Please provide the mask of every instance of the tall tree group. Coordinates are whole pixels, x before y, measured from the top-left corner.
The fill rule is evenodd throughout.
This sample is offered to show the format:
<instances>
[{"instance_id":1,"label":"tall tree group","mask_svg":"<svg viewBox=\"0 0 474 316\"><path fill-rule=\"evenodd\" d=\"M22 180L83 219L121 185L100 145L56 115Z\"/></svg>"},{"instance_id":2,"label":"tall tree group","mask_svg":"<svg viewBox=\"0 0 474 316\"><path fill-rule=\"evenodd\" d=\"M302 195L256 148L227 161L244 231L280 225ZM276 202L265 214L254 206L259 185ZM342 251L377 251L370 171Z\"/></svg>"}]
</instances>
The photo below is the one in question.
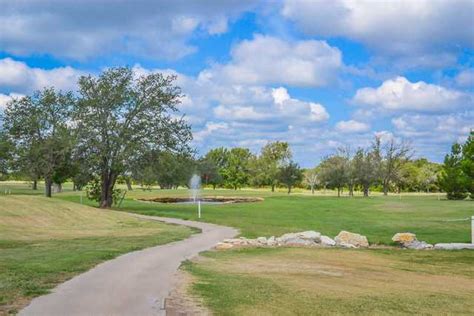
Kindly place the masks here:
<instances>
[{"instance_id":1,"label":"tall tree group","mask_svg":"<svg viewBox=\"0 0 474 316\"><path fill-rule=\"evenodd\" d=\"M189 126L178 116L176 107L181 97L179 87L174 85L175 77L155 73L138 76L128 67L108 69L98 76L82 76L78 82L78 91L74 92L57 91L53 88L47 88L32 95L13 100L7 104L3 118L4 123L2 134L12 144L10 169L17 170L28 176L35 182L41 178L45 181L45 195L51 197L52 183L60 183L68 178L79 181L77 187L81 187L92 178L97 177L100 183L100 194L98 198L100 207L107 208L112 206L114 189L118 177L130 171L131 161L152 151L171 152L176 153L189 151L188 143L192 137Z\"/></svg>"}]
</instances>

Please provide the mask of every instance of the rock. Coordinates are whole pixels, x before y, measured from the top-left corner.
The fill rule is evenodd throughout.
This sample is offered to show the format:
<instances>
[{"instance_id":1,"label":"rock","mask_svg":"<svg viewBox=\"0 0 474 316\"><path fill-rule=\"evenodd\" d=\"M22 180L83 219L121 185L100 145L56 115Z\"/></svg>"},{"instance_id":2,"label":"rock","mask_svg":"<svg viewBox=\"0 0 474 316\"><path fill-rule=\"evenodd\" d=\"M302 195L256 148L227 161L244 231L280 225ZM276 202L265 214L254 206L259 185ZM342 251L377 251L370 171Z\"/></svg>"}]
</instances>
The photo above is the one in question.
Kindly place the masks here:
<instances>
[{"instance_id":1,"label":"rock","mask_svg":"<svg viewBox=\"0 0 474 316\"><path fill-rule=\"evenodd\" d=\"M365 236L358 234L345 231L341 231L335 238L336 245L348 244L352 245L356 247L368 247L369 245L367 238Z\"/></svg>"},{"instance_id":2,"label":"rock","mask_svg":"<svg viewBox=\"0 0 474 316\"><path fill-rule=\"evenodd\" d=\"M358 247L352 244L347 243L343 242L341 242L336 245L343 248L350 248L348 249L358 248Z\"/></svg>"},{"instance_id":3,"label":"rock","mask_svg":"<svg viewBox=\"0 0 474 316\"><path fill-rule=\"evenodd\" d=\"M321 234L321 233L314 231L306 231L297 233L296 234L299 238L304 239L312 240L316 242L320 242Z\"/></svg>"},{"instance_id":4,"label":"rock","mask_svg":"<svg viewBox=\"0 0 474 316\"><path fill-rule=\"evenodd\" d=\"M320 238L320 242L322 246L331 247L336 245L336 242L331 238L327 236L322 235Z\"/></svg>"},{"instance_id":5,"label":"rock","mask_svg":"<svg viewBox=\"0 0 474 316\"><path fill-rule=\"evenodd\" d=\"M284 243L284 245L291 246L310 246L317 245L313 240L296 237L297 238L286 239Z\"/></svg>"},{"instance_id":6,"label":"rock","mask_svg":"<svg viewBox=\"0 0 474 316\"><path fill-rule=\"evenodd\" d=\"M234 247L232 244L228 243L220 242L222 243L218 243L215 247L216 250L225 250L230 249Z\"/></svg>"},{"instance_id":7,"label":"rock","mask_svg":"<svg viewBox=\"0 0 474 316\"><path fill-rule=\"evenodd\" d=\"M267 241L267 245L270 246L274 246L278 245L278 244L274 236L272 236L268 238Z\"/></svg>"},{"instance_id":8,"label":"rock","mask_svg":"<svg viewBox=\"0 0 474 316\"><path fill-rule=\"evenodd\" d=\"M474 243L437 243L439 244L435 244L434 249L443 250L458 250L467 249L474 250Z\"/></svg>"},{"instance_id":9,"label":"rock","mask_svg":"<svg viewBox=\"0 0 474 316\"><path fill-rule=\"evenodd\" d=\"M396 242L403 245L404 244L410 243L416 240L417 240L416 235L412 233L407 232L405 233L399 233L395 234L392 238L392 241Z\"/></svg>"},{"instance_id":10,"label":"rock","mask_svg":"<svg viewBox=\"0 0 474 316\"><path fill-rule=\"evenodd\" d=\"M267 245L267 238L265 237L259 237L255 240L260 244L265 245Z\"/></svg>"},{"instance_id":11,"label":"rock","mask_svg":"<svg viewBox=\"0 0 474 316\"><path fill-rule=\"evenodd\" d=\"M283 235L278 238L281 244L282 243L286 243L287 240L296 239L297 237L298 236L294 233L287 233Z\"/></svg>"},{"instance_id":12,"label":"rock","mask_svg":"<svg viewBox=\"0 0 474 316\"><path fill-rule=\"evenodd\" d=\"M402 245L406 248L411 249L421 250L426 249L432 249L433 247L433 245L429 244L424 241L421 241L415 240L409 243L405 243Z\"/></svg>"}]
</instances>

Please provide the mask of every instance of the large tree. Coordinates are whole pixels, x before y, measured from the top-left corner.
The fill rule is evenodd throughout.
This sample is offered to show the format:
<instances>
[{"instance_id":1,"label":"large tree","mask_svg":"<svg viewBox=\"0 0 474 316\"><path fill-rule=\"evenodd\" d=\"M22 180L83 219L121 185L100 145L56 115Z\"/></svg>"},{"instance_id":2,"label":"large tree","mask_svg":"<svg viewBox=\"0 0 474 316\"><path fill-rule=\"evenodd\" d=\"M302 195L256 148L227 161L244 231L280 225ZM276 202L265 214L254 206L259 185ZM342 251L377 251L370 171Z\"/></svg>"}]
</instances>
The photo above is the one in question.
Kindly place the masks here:
<instances>
[{"instance_id":1,"label":"large tree","mask_svg":"<svg viewBox=\"0 0 474 316\"><path fill-rule=\"evenodd\" d=\"M466 142L463 146L462 150L463 154L462 163L461 162L463 172L467 178L466 181L467 190L470 192L470 197L474 200L474 130L471 130L470 134Z\"/></svg>"},{"instance_id":2,"label":"large tree","mask_svg":"<svg viewBox=\"0 0 474 316\"><path fill-rule=\"evenodd\" d=\"M247 184L249 179L249 160L252 154L250 153L249 149L236 147L237 148L232 148L229 152L227 162L223 170L223 177L226 185L236 190Z\"/></svg>"},{"instance_id":3,"label":"large tree","mask_svg":"<svg viewBox=\"0 0 474 316\"><path fill-rule=\"evenodd\" d=\"M324 183L330 187L337 189L338 193L338 197L340 197L342 189L348 182L348 172L349 162L347 158L343 156L337 154L327 158L322 161L320 165L321 175L321 179Z\"/></svg>"},{"instance_id":4,"label":"large tree","mask_svg":"<svg viewBox=\"0 0 474 316\"><path fill-rule=\"evenodd\" d=\"M278 182L280 167L288 163L292 156L292 154L289 145L287 142L276 141L267 143L261 150L260 155L254 159L253 166L253 175L257 184L262 185L270 185L273 193Z\"/></svg>"},{"instance_id":5,"label":"large tree","mask_svg":"<svg viewBox=\"0 0 474 316\"><path fill-rule=\"evenodd\" d=\"M15 99L8 103L5 112L4 124L15 144L18 159L18 165L24 167L27 173L35 173L35 177L43 176L45 182L45 195L50 198L53 181L70 158L72 143L71 131L69 127L71 123L71 113L74 103L73 93L61 93L52 88L45 88L44 90L36 92L31 96Z\"/></svg>"},{"instance_id":6,"label":"large tree","mask_svg":"<svg viewBox=\"0 0 474 316\"><path fill-rule=\"evenodd\" d=\"M374 152L380 152L379 174L381 182L383 187L383 191L384 195L387 195L389 190L390 184L396 181L398 172L399 172L403 165L409 158L411 152L411 148L409 144L405 142L401 142L397 141L393 138L382 144L380 138L376 136L374 143Z\"/></svg>"},{"instance_id":7,"label":"large tree","mask_svg":"<svg viewBox=\"0 0 474 316\"><path fill-rule=\"evenodd\" d=\"M86 154L95 167L92 171L98 174L101 184L100 207L105 208L111 207L113 200L113 191L118 176L126 171L127 160L137 153L153 150L159 150L186 151L192 137L190 129L182 117L177 116L177 107L182 96L180 88L174 85L175 76L165 76L160 73L153 73L139 76L127 67L108 69L97 77L89 76L84 76L79 79L79 98L74 114L74 119L79 132L79 146Z\"/></svg>"},{"instance_id":8,"label":"large tree","mask_svg":"<svg viewBox=\"0 0 474 316\"><path fill-rule=\"evenodd\" d=\"M289 161L289 162L285 164L279 168L278 179L280 182L286 185L288 189L287 193L290 194L292 189L295 185L300 183L303 178L303 173L301 169L298 164L292 161Z\"/></svg>"},{"instance_id":9,"label":"large tree","mask_svg":"<svg viewBox=\"0 0 474 316\"><path fill-rule=\"evenodd\" d=\"M462 156L462 146L456 143L452 147L451 153L445 156L444 162L441 173L438 179L440 186L447 194L448 199L465 199L467 196L467 188L468 178L463 171L462 166L463 157Z\"/></svg>"},{"instance_id":10,"label":"large tree","mask_svg":"<svg viewBox=\"0 0 474 316\"><path fill-rule=\"evenodd\" d=\"M13 150L14 148L13 143L9 138L7 133L3 131L0 131L0 180L6 177L10 168L10 166L13 156Z\"/></svg>"},{"instance_id":11,"label":"large tree","mask_svg":"<svg viewBox=\"0 0 474 316\"><path fill-rule=\"evenodd\" d=\"M369 196L369 190L372 185L378 181L378 166L380 161L378 151L377 149L370 150L359 148L356 152L352 160L353 169L355 173L355 177L357 184L361 186L365 197Z\"/></svg>"}]
</instances>

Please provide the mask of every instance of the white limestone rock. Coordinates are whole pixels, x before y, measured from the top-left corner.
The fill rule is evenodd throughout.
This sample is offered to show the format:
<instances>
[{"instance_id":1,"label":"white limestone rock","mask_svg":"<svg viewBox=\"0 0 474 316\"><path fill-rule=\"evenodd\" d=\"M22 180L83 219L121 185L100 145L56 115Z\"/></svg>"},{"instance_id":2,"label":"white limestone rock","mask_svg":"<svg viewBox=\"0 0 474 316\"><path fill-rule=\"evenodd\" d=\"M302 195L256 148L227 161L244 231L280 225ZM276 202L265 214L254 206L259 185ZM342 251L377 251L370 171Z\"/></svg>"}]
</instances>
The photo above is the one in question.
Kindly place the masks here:
<instances>
[{"instance_id":1,"label":"white limestone rock","mask_svg":"<svg viewBox=\"0 0 474 316\"><path fill-rule=\"evenodd\" d=\"M320 238L320 242L322 246L329 247L335 246L336 244L336 242L331 238L327 236L323 235Z\"/></svg>"},{"instance_id":2,"label":"white limestone rock","mask_svg":"<svg viewBox=\"0 0 474 316\"><path fill-rule=\"evenodd\" d=\"M441 250L461 250L465 249L474 250L474 244L472 243L437 243L439 244L435 244L434 249Z\"/></svg>"}]
</instances>

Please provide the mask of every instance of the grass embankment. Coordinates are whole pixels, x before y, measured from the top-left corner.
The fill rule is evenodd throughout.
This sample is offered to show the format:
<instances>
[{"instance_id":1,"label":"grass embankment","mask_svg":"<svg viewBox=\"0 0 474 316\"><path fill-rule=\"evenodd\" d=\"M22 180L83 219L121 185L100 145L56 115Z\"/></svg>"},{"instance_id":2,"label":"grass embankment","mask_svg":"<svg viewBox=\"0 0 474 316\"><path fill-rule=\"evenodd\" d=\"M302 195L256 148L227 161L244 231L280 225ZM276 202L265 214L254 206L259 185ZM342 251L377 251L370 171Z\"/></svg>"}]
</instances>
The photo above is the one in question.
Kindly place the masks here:
<instances>
[{"instance_id":1,"label":"grass embankment","mask_svg":"<svg viewBox=\"0 0 474 316\"><path fill-rule=\"evenodd\" d=\"M193 232L189 228L136 219L120 212L97 209L65 201L34 196L16 195L0 196L0 314L13 313L26 304L33 297L47 293L49 289L79 273L83 272L101 262L131 251L186 238Z\"/></svg>"},{"instance_id":2,"label":"grass embankment","mask_svg":"<svg viewBox=\"0 0 474 316\"><path fill-rule=\"evenodd\" d=\"M191 288L192 293L202 297L206 305L218 315L308 315L349 314L369 315L408 314L440 315L457 314L471 315L474 310L474 271L474 251L453 251L361 250L280 248L282 249L249 249L218 252L207 252L198 262L187 262L183 268L192 273L197 281Z\"/></svg>"},{"instance_id":3,"label":"grass embankment","mask_svg":"<svg viewBox=\"0 0 474 316\"><path fill-rule=\"evenodd\" d=\"M473 215L474 201L458 201L438 200L437 196L423 195L408 195L401 198L397 196L379 196L367 198L359 197L350 198L346 197L295 195L257 191L205 190L204 194L208 196L216 195L239 196L262 196L266 199L262 202L215 205L202 205L202 221L240 228L242 236L248 237L269 236L305 230L315 230L332 237L336 236L342 229L366 235L371 243L382 244L392 244L391 238L395 233L409 231L417 234L418 238L430 243L447 242L470 242L470 221L466 220ZM168 204L138 201L134 198L146 198L162 196L188 196L187 190L160 190L146 191L136 190L128 193L120 209L128 211L148 215L165 216L197 220L196 205ZM79 203L79 196L68 193L58 197ZM84 203L96 204L84 200Z\"/></svg>"}]
</instances>

